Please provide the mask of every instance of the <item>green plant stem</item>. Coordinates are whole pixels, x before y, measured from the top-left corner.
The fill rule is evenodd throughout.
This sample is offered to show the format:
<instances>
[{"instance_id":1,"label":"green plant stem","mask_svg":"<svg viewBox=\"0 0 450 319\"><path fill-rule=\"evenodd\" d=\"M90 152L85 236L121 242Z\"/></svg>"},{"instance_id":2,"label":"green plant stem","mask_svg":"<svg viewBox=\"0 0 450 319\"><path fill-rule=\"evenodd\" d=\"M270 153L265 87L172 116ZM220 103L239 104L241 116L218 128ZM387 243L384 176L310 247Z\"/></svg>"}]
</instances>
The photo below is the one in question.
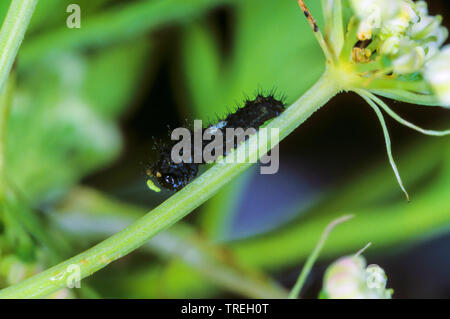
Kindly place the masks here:
<instances>
[{"instance_id":1,"label":"green plant stem","mask_svg":"<svg viewBox=\"0 0 450 319\"><path fill-rule=\"evenodd\" d=\"M429 86L426 82L422 81L413 81L401 80L393 78L384 77L382 78L377 78L369 80L365 83L363 88L370 90L390 90L395 89L393 90L407 91L425 94L429 94L430 90Z\"/></svg>"},{"instance_id":2,"label":"green plant stem","mask_svg":"<svg viewBox=\"0 0 450 319\"><path fill-rule=\"evenodd\" d=\"M400 116L396 113L382 100L371 93L370 92L366 92L367 97L369 98L373 101L379 106L394 119L401 124L404 125L425 135L436 136L445 136L450 135L450 130L445 130L441 131L431 130L424 129L418 126L407 121Z\"/></svg>"},{"instance_id":3,"label":"green plant stem","mask_svg":"<svg viewBox=\"0 0 450 319\"><path fill-rule=\"evenodd\" d=\"M169 227L184 217L211 197L223 186L251 166L251 163L217 163L182 190L176 193L156 208L123 230L84 252L20 283L0 291L0 298L35 298L44 296L66 286L66 279L70 275L67 271L68 266L74 264L80 266L81 278L84 278L103 268L113 261L129 253L142 245L149 239L161 231ZM268 124L267 128L278 128L280 132L280 140L283 139L340 91L339 84L326 72L315 85L281 115ZM238 147L234 153L247 159L256 157L259 149L264 150L271 142L260 143L259 147L244 147L258 145L257 134L250 138L246 143Z\"/></svg>"},{"instance_id":4,"label":"green plant stem","mask_svg":"<svg viewBox=\"0 0 450 319\"><path fill-rule=\"evenodd\" d=\"M0 117L0 183L4 183L5 151L6 137L6 126L11 104L10 91L3 93L5 87L19 48L21 44L33 12L38 0L13 0L10 6L6 17L0 31L0 95L1 93Z\"/></svg>"},{"instance_id":5,"label":"green plant stem","mask_svg":"<svg viewBox=\"0 0 450 319\"><path fill-rule=\"evenodd\" d=\"M419 103L426 106L441 106L441 102L437 98L437 97L431 94L427 95L419 94L406 91L398 90L368 90L372 93L388 98L412 104L416 104Z\"/></svg>"},{"instance_id":6,"label":"green plant stem","mask_svg":"<svg viewBox=\"0 0 450 319\"><path fill-rule=\"evenodd\" d=\"M12 103L12 97L14 85L14 80L7 82L18 51L23 39L30 20L38 0L13 0L10 5L7 15L0 31L0 209L4 209L5 194L6 186L6 170L5 166L7 125Z\"/></svg>"},{"instance_id":7,"label":"green plant stem","mask_svg":"<svg viewBox=\"0 0 450 319\"><path fill-rule=\"evenodd\" d=\"M178 224L152 238L140 248L144 251L158 255L162 260L180 260L191 268L199 273L209 282L231 292L250 298L286 299L288 294L285 290L263 273L255 269L246 267L237 260L223 247L209 242L189 225L179 222ZM66 233L73 233L76 238L104 238L122 229L131 223L145 211L139 207L120 202L92 189L82 187L74 189L68 196L63 206L58 207L57 211L51 214L56 225ZM85 225L96 225L93 227L85 227ZM149 272L154 269L150 265Z\"/></svg>"},{"instance_id":8,"label":"green plant stem","mask_svg":"<svg viewBox=\"0 0 450 319\"><path fill-rule=\"evenodd\" d=\"M12 101L12 97L14 89L14 80L12 76L9 81L7 81L4 91L0 95L0 199L3 194L3 188L6 182L6 170L5 166L6 158L6 145L7 125L11 107Z\"/></svg>"},{"instance_id":9,"label":"green plant stem","mask_svg":"<svg viewBox=\"0 0 450 319\"><path fill-rule=\"evenodd\" d=\"M14 62L18 51L23 39L38 0L12 0L12 1L0 32L0 93L4 87Z\"/></svg>"},{"instance_id":10,"label":"green plant stem","mask_svg":"<svg viewBox=\"0 0 450 319\"><path fill-rule=\"evenodd\" d=\"M364 90L355 90L355 92L359 94L372 108L376 114L380 122L383 132L385 139L386 148L389 161L396 177L398 183L400 187L404 193L408 202L411 200L401 178L400 174L394 159L392 152L391 142L389 132L383 115L377 104L368 97Z\"/></svg>"},{"instance_id":11,"label":"green plant stem","mask_svg":"<svg viewBox=\"0 0 450 319\"><path fill-rule=\"evenodd\" d=\"M319 241L316 245L312 253L311 253L306 261L305 265L302 270L296 283L290 293L288 299L296 299L299 295L307 277L309 274L323 247L329 235L334 228L339 224L349 220L355 216L351 215L346 215L334 220L327 226L322 235Z\"/></svg>"}]
</instances>

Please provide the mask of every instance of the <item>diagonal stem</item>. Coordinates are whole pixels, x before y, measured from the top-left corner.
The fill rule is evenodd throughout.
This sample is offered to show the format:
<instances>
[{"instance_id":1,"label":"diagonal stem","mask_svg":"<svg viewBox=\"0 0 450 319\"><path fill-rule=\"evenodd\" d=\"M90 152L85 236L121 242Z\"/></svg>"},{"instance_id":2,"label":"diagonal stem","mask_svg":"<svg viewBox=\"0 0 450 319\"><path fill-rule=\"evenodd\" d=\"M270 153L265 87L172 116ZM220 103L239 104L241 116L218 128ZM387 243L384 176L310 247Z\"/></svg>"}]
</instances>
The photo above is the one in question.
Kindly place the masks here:
<instances>
[{"instance_id":1,"label":"diagonal stem","mask_svg":"<svg viewBox=\"0 0 450 319\"><path fill-rule=\"evenodd\" d=\"M323 247L329 235L334 228L338 225L349 220L355 216L352 215L346 215L336 219L329 224L324 231L319 241L316 245L313 251L309 256L304 266L294 287L291 291L288 298L293 299L298 298L299 295L307 277L309 274Z\"/></svg>"},{"instance_id":2,"label":"diagonal stem","mask_svg":"<svg viewBox=\"0 0 450 319\"><path fill-rule=\"evenodd\" d=\"M6 84L17 54L35 7L38 0L13 0L10 6L6 17L0 31L0 183L4 183L5 157L6 133L6 127L11 106L11 99L13 83L6 87ZM3 93L5 86L7 90Z\"/></svg>"},{"instance_id":3,"label":"diagonal stem","mask_svg":"<svg viewBox=\"0 0 450 319\"><path fill-rule=\"evenodd\" d=\"M256 134L230 154L237 153L238 158L246 158L245 163L218 163L204 173L180 191L176 193L156 208L123 230L84 252L20 283L0 291L0 298L40 298L66 286L66 281L71 275L70 270L74 265L79 267L81 279L90 275L141 246L149 239L158 233L174 224L198 207L211 197L222 187L252 165L248 159L256 157L260 150L266 150L270 144L270 140L258 144L258 134ZM287 136L340 91L340 87L326 71L313 87L278 117L268 124L267 128L278 128L280 133L279 140Z\"/></svg>"},{"instance_id":4,"label":"diagonal stem","mask_svg":"<svg viewBox=\"0 0 450 319\"><path fill-rule=\"evenodd\" d=\"M319 28L317 23L307 7L303 0L298 0L298 3L303 12L307 19L310 25L314 35L316 38L325 56L328 61L332 61L332 56L330 52L327 44Z\"/></svg>"},{"instance_id":5,"label":"diagonal stem","mask_svg":"<svg viewBox=\"0 0 450 319\"><path fill-rule=\"evenodd\" d=\"M2 91L10 72L23 39L38 0L13 0L10 6L0 32L0 92Z\"/></svg>"}]
</instances>

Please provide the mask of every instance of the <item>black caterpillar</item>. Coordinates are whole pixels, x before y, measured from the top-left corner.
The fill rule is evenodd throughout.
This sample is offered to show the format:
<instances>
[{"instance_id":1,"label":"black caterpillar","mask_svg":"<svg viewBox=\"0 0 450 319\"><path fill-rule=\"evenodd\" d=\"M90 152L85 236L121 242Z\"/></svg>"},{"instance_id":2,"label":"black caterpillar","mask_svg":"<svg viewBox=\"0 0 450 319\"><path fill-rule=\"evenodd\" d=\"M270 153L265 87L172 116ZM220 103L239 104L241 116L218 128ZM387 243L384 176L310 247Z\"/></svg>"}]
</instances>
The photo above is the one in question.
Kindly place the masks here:
<instances>
[{"instance_id":1,"label":"black caterpillar","mask_svg":"<svg viewBox=\"0 0 450 319\"><path fill-rule=\"evenodd\" d=\"M266 95L258 94L254 100L247 100L243 107L239 107L236 111L217 123L202 129L202 133L209 129L213 128L220 131L225 135L226 128L241 128L244 130L251 128L258 130L265 122L278 116L285 110L285 106L283 102L275 98L273 94ZM178 164L172 161L171 155L172 149L178 141L171 141L171 142L159 148L160 150L159 160L153 164L149 166L146 172L148 176L156 178L159 185L164 188L175 191L179 191L189 183L191 179L197 175L199 166L205 163L182 162ZM202 141L202 148L203 148L212 141ZM224 142L224 147L223 156L227 155ZM236 141L234 141L234 149L238 146ZM192 129L190 134L193 135Z\"/></svg>"}]
</instances>

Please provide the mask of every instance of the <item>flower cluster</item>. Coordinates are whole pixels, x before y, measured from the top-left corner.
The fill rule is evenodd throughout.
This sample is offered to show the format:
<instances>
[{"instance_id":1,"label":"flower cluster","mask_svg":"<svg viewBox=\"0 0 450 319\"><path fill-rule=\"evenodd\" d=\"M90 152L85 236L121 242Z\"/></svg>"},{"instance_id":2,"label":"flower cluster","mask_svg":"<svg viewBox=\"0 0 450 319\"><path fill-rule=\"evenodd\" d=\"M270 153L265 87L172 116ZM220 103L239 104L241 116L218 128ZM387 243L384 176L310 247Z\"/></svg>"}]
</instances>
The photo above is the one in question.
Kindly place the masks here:
<instances>
[{"instance_id":1,"label":"flower cluster","mask_svg":"<svg viewBox=\"0 0 450 319\"><path fill-rule=\"evenodd\" d=\"M450 46L446 46L427 63L424 74L425 78L432 86L435 93L436 93L443 105L449 107L450 105Z\"/></svg>"},{"instance_id":2,"label":"flower cluster","mask_svg":"<svg viewBox=\"0 0 450 319\"><path fill-rule=\"evenodd\" d=\"M391 299L393 291L392 289L386 289L387 277L383 269L377 265L370 265L366 267L366 262L363 256L355 255L340 258L331 265L327 270L324 279L322 297L330 299Z\"/></svg>"},{"instance_id":3,"label":"flower cluster","mask_svg":"<svg viewBox=\"0 0 450 319\"><path fill-rule=\"evenodd\" d=\"M450 61L448 54L448 47L441 49L448 36L448 30L441 25L442 20L441 16L433 16L429 15L427 4L423 1L414 2L410 0L352 0L351 2L355 15L359 22L356 34L359 41L368 43L368 47L355 47L354 51L358 52L362 50L365 56L373 56L373 58L364 61L360 59L355 62L367 62L381 60L377 70L381 74L394 74L394 76L419 75L423 77L432 90L431 94L435 94L442 106L450 107L450 77L449 73ZM417 90L417 93L429 93L423 90ZM361 55L354 54L353 59Z\"/></svg>"},{"instance_id":4,"label":"flower cluster","mask_svg":"<svg viewBox=\"0 0 450 319\"><path fill-rule=\"evenodd\" d=\"M450 130L442 131L425 130L405 120L398 115L381 99L377 95L401 101L431 106L439 106L450 108L450 46L443 46L448 36L448 30L441 25L442 17L430 15L425 1L399 0L328 0L322 1L326 27L325 37L321 34L309 12L305 12L327 59L327 70L344 91L354 91L367 101L377 115L383 128L389 160L401 188L409 199L392 155L390 139L381 109L400 123L427 135L439 136L450 135ZM307 10L303 0L298 0L303 10Z\"/></svg>"}]
</instances>

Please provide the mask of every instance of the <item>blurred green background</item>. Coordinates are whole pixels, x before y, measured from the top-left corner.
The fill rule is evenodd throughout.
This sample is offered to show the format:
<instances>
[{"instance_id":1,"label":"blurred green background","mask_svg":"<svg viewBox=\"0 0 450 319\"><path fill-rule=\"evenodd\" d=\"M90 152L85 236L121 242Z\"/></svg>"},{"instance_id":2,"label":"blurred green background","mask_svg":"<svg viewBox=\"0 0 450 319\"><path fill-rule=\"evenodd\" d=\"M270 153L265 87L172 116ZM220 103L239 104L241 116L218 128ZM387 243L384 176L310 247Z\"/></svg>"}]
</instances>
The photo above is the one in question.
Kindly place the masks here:
<instances>
[{"instance_id":1,"label":"blurred green background","mask_svg":"<svg viewBox=\"0 0 450 319\"><path fill-rule=\"evenodd\" d=\"M123 228L170 196L169 192L153 193L146 188L145 166L156 158L153 137L167 139L168 126L176 127L194 119L213 120L258 91L274 89L291 104L316 81L324 69L324 58L295 0L157 0L125 1L103 0L40 0L1 103L12 103L7 132L6 151L7 182L0 214L0 287L9 286L87 248ZM324 270L335 258L355 252L369 242L373 244L366 254L369 263L377 263L385 269L396 298L449 298L450 291L450 138L424 137L388 119L395 156L413 202L406 203L387 161L381 129L375 116L359 97L341 93L280 144L280 172L275 175L259 175L256 165L177 225L151 240L148 244L83 281L81 290L63 290L51 297L176 298L221 297L281 297L292 287L304 260L312 250L326 224L339 215L351 213L357 217L334 231L306 284L304 296L314 298L318 295ZM428 128L445 129L450 125L450 113L442 109L390 102L394 109L406 118ZM66 8L71 2L81 5L82 29L68 29ZM450 26L449 3L443 0L429 1L431 13L444 15L444 25ZM321 23L320 1L309 1L311 10ZM1 1L0 18L4 18L10 1Z\"/></svg>"}]
</instances>

